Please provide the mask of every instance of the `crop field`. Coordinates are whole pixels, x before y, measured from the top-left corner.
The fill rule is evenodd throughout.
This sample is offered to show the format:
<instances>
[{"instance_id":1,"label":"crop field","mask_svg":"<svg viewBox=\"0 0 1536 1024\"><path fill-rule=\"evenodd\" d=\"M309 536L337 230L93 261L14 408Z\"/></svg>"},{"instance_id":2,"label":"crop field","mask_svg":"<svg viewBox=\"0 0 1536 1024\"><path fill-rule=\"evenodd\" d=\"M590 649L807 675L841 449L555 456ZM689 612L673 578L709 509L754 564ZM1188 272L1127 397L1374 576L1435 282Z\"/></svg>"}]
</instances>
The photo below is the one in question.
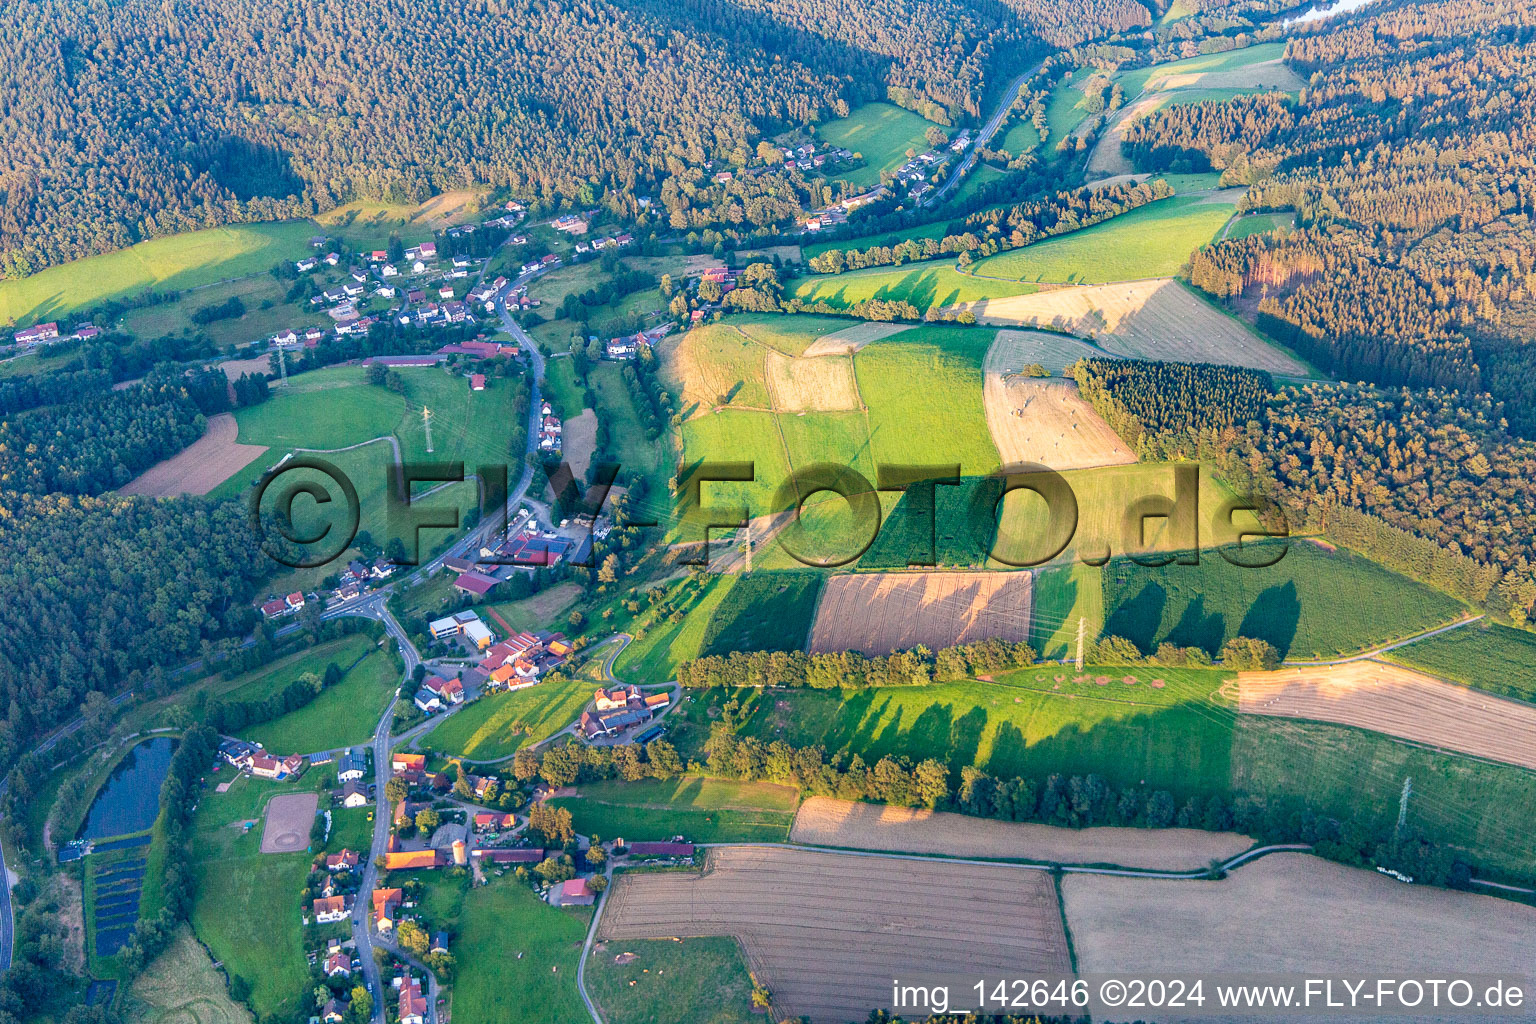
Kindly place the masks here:
<instances>
[{"instance_id":1,"label":"crop field","mask_svg":"<svg viewBox=\"0 0 1536 1024\"><path fill-rule=\"evenodd\" d=\"M997 359L998 369L987 369L984 398L990 432L1004 465L1027 463L1063 470L1127 464L1137 461L1134 453L1084 399L1072 381L1045 381L1024 377L1003 367L1019 365L1004 354Z\"/></svg>"},{"instance_id":2,"label":"crop field","mask_svg":"<svg viewBox=\"0 0 1536 1024\"><path fill-rule=\"evenodd\" d=\"M1329 552L1312 544L1290 544L1277 564L1263 568L1236 567L1214 552L1203 553L1199 565L1148 567L1120 561L1111 563L1104 571L1104 634L1126 637L1148 654L1162 643L1200 647L1214 654L1228 638L1240 635L1266 640L1284 657L1315 660L1349 654L1458 618L1464 607L1454 599L1346 551ZM1278 547L1268 544L1247 546L1272 554Z\"/></svg>"},{"instance_id":3,"label":"crop field","mask_svg":"<svg viewBox=\"0 0 1536 1024\"><path fill-rule=\"evenodd\" d=\"M1218 363L1245 366L1284 375L1308 375L1307 368L1248 329L1244 324L1200 300L1182 284L1169 278L1107 285L1053 289L1026 295L964 304L984 323L1044 328L1069 333L1094 341L1110 354L1139 359Z\"/></svg>"},{"instance_id":4,"label":"crop field","mask_svg":"<svg viewBox=\"0 0 1536 1024\"><path fill-rule=\"evenodd\" d=\"M235 418L231 413L221 413L208 418L206 431L199 439L176 455L149 468L119 489L117 493L158 497L205 494L267 452L267 446L236 443L238 429Z\"/></svg>"},{"instance_id":5,"label":"crop field","mask_svg":"<svg viewBox=\"0 0 1536 1024\"><path fill-rule=\"evenodd\" d=\"M896 572L892 573L835 575L828 580L811 633L810 650L817 652L856 650L872 656L924 646L931 650L987 639L1026 641L1030 634L1030 573Z\"/></svg>"},{"instance_id":6,"label":"crop field","mask_svg":"<svg viewBox=\"0 0 1536 1024\"><path fill-rule=\"evenodd\" d=\"M1040 564L1065 538L1064 555L1097 560L1129 552L1158 552L1194 546L1202 548L1235 541L1234 530L1220 510L1230 494L1208 469L1201 467L1198 485L1197 546L1177 534L1162 517L1143 520L1139 538L1127 521L1138 502L1156 498L1173 500L1176 488L1175 466L1165 463L1139 463L1066 471L1061 474L1076 499L1076 520L1073 524L1064 505L1056 517L1041 496L1026 490L1015 490L1003 496L990 551L996 567ZM1239 514L1238 525L1248 525Z\"/></svg>"},{"instance_id":7,"label":"crop field","mask_svg":"<svg viewBox=\"0 0 1536 1024\"><path fill-rule=\"evenodd\" d=\"M1191 253L1212 240L1235 211L1236 196L1223 193L1195 196L1176 195L1146 205L1101 223L1019 249L1002 252L978 261L972 268L977 277L1001 281L1097 283L1172 276L1184 265ZM962 297L947 301L944 305L966 300Z\"/></svg>"},{"instance_id":8,"label":"crop field","mask_svg":"<svg viewBox=\"0 0 1536 1024\"><path fill-rule=\"evenodd\" d=\"M557 908L549 906L526 886L509 877L475 888L464 897L453 950L460 963L474 966L460 973L454 985L452 1010L455 1024L499 1024L514 1020L531 1024L587 1024L590 1020L577 987L578 963L593 909L585 907Z\"/></svg>"},{"instance_id":9,"label":"crop field","mask_svg":"<svg viewBox=\"0 0 1536 1024\"><path fill-rule=\"evenodd\" d=\"M761 571L722 584L725 593L708 618L699 649L699 655L714 655L734 651L799 650L804 648L822 586L823 575L814 571L788 572Z\"/></svg>"},{"instance_id":10,"label":"crop field","mask_svg":"<svg viewBox=\"0 0 1536 1024\"><path fill-rule=\"evenodd\" d=\"M675 1024L680 1020L695 1024L753 1024L755 1017L750 1004L752 984L742 950L734 939L718 937L636 940L595 944L586 963L585 983L602 1011L603 1019L614 1024Z\"/></svg>"},{"instance_id":11,"label":"crop field","mask_svg":"<svg viewBox=\"0 0 1536 1024\"><path fill-rule=\"evenodd\" d=\"M67 316L72 311L98 305L107 300L152 291L184 290L220 281L264 272L281 259L293 259L309 252L308 239L316 230L308 220L223 227L153 239L127 248L53 267L21 279L0 282L0 323L29 324Z\"/></svg>"},{"instance_id":12,"label":"crop field","mask_svg":"<svg viewBox=\"0 0 1536 1024\"><path fill-rule=\"evenodd\" d=\"M136 977L119 1005L126 1024L252 1024L253 1018L247 1009L229 998L225 982L193 935L190 928L182 927L176 933L167 949Z\"/></svg>"},{"instance_id":13,"label":"crop field","mask_svg":"<svg viewBox=\"0 0 1536 1024\"><path fill-rule=\"evenodd\" d=\"M819 797L808 798L797 811L791 835L792 842L841 848L1066 864L1103 864L1145 869L1192 870L1204 868L1214 859L1228 859L1253 845L1246 836L1193 829L1095 828L1075 829Z\"/></svg>"},{"instance_id":14,"label":"crop field","mask_svg":"<svg viewBox=\"0 0 1536 1024\"><path fill-rule=\"evenodd\" d=\"M1536 703L1536 637L1529 632L1486 622L1434 636L1386 654L1389 660L1409 665L1490 693Z\"/></svg>"},{"instance_id":15,"label":"crop field","mask_svg":"<svg viewBox=\"0 0 1536 1024\"><path fill-rule=\"evenodd\" d=\"M891 267L876 267L836 274L806 276L787 282L786 295L809 303L824 302L836 309L846 308L857 302L873 299L910 302L920 311L991 299L1028 294L1038 291L1038 286L1015 279L1007 279L995 269L980 271L984 264L1000 257L989 257L975 265L978 274L961 273L955 267L953 258L943 258ZM1028 251L1048 243L1039 243ZM1220 227L1219 221L1211 233ZM1177 269L1177 263L1167 273Z\"/></svg>"},{"instance_id":16,"label":"crop field","mask_svg":"<svg viewBox=\"0 0 1536 1024\"><path fill-rule=\"evenodd\" d=\"M792 358L770 350L766 355L766 380L774 411L791 413L812 412L857 411L860 407L859 395L854 379L852 357L838 355Z\"/></svg>"},{"instance_id":17,"label":"crop field","mask_svg":"<svg viewBox=\"0 0 1536 1024\"><path fill-rule=\"evenodd\" d=\"M892 169L905 162L907 149L914 148L921 153L929 148L923 136L930 123L918 115L892 104L877 102L858 107L847 117L827 122L818 128L819 137L830 145L844 148L863 156L866 165L841 176L858 187L871 186L879 182L881 171Z\"/></svg>"},{"instance_id":18,"label":"crop field","mask_svg":"<svg viewBox=\"0 0 1536 1024\"><path fill-rule=\"evenodd\" d=\"M373 728L400 682L392 656L384 651L376 650L348 670L340 681L325 689L307 705L271 721L241 730L240 736L281 754L318 752L365 742L372 734Z\"/></svg>"},{"instance_id":19,"label":"crop field","mask_svg":"<svg viewBox=\"0 0 1536 1024\"><path fill-rule=\"evenodd\" d=\"M1476 757L1536 770L1536 705L1496 697L1394 665L1368 660L1334 666L1282 669L1272 672L1242 672L1237 675L1240 713L1330 722L1353 726Z\"/></svg>"},{"instance_id":20,"label":"crop field","mask_svg":"<svg viewBox=\"0 0 1536 1024\"><path fill-rule=\"evenodd\" d=\"M752 972L773 992L775 1017L808 1016L815 1023L861 1019L888 1000L891 978L906 976L914 963L938 973L1070 973L1071 965L1057 900L1050 879L1042 872L1000 866L984 867L754 847L712 850L704 872L627 873L616 878L599 930L604 940L731 935L743 943Z\"/></svg>"},{"instance_id":21,"label":"crop field","mask_svg":"<svg viewBox=\"0 0 1536 1024\"><path fill-rule=\"evenodd\" d=\"M475 761L485 761L508 758L523 746L542 742L576 720L592 692L591 681L575 678L561 682L549 679L527 688L507 693L482 696L444 720L419 741L422 748Z\"/></svg>"},{"instance_id":22,"label":"crop field","mask_svg":"<svg viewBox=\"0 0 1536 1024\"><path fill-rule=\"evenodd\" d=\"M1420 971L1456 970L1471 962L1491 974L1525 973L1536 956L1536 909L1490 897L1401 883L1375 873L1296 853L1279 853L1245 865L1220 881L1187 881L1070 874L1062 879L1062 897L1080 972L1173 970L1198 962L1204 972L1253 972L1260 963L1265 972L1327 971L1340 964L1412 964Z\"/></svg>"},{"instance_id":23,"label":"crop field","mask_svg":"<svg viewBox=\"0 0 1536 1024\"><path fill-rule=\"evenodd\" d=\"M687 777L678 779L629 782L594 782L579 786L574 795L554 798L549 804L571 810L577 832L609 838L623 838L630 841L663 840L679 834L694 842L786 842L799 798L799 791L787 786Z\"/></svg>"}]
</instances>

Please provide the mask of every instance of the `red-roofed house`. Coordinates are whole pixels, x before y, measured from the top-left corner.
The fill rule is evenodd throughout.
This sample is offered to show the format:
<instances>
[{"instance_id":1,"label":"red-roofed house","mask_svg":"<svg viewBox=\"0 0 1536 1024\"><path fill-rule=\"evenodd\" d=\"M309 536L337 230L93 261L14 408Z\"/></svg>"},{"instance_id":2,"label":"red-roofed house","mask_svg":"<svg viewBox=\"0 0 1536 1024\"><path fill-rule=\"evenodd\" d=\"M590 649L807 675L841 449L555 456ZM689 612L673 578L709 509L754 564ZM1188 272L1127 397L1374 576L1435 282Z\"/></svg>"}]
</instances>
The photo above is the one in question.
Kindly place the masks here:
<instances>
[{"instance_id":1,"label":"red-roofed house","mask_svg":"<svg viewBox=\"0 0 1536 1024\"><path fill-rule=\"evenodd\" d=\"M420 981L413 979L406 979L401 983L399 1001L399 1024L424 1024L427 1008L427 1002L421 991Z\"/></svg>"},{"instance_id":2,"label":"red-roofed house","mask_svg":"<svg viewBox=\"0 0 1536 1024\"><path fill-rule=\"evenodd\" d=\"M284 599L289 608L295 610L303 608L305 604L305 595L301 592L294 592L287 595Z\"/></svg>"},{"instance_id":3,"label":"red-roofed house","mask_svg":"<svg viewBox=\"0 0 1536 1024\"><path fill-rule=\"evenodd\" d=\"M433 675L427 678L423 684L423 688L439 698L445 705L460 704L464 699L464 690L461 682L458 678L448 679Z\"/></svg>"},{"instance_id":4,"label":"red-roofed house","mask_svg":"<svg viewBox=\"0 0 1536 1024\"><path fill-rule=\"evenodd\" d=\"M358 853L348 849L344 849L338 853L326 856L326 867L328 871L350 871L359 865L360 858Z\"/></svg>"},{"instance_id":5,"label":"red-roofed house","mask_svg":"<svg viewBox=\"0 0 1536 1024\"><path fill-rule=\"evenodd\" d=\"M381 931L393 930L393 914L403 900L403 891L397 887L387 889L375 889L372 894L372 898L376 927Z\"/></svg>"},{"instance_id":6,"label":"red-roofed house","mask_svg":"<svg viewBox=\"0 0 1536 1024\"><path fill-rule=\"evenodd\" d=\"M351 974L351 958L345 953L339 950L326 958L324 969L327 977L335 977Z\"/></svg>"},{"instance_id":7,"label":"red-roofed house","mask_svg":"<svg viewBox=\"0 0 1536 1024\"><path fill-rule=\"evenodd\" d=\"M592 905L595 901L595 894L588 889L586 878L575 878L564 882L561 888L560 899L560 905L564 906L577 905Z\"/></svg>"},{"instance_id":8,"label":"red-roofed house","mask_svg":"<svg viewBox=\"0 0 1536 1024\"><path fill-rule=\"evenodd\" d=\"M486 375L477 373L470 376L470 387L472 391L484 391L486 387Z\"/></svg>"},{"instance_id":9,"label":"red-roofed house","mask_svg":"<svg viewBox=\"0 0 1536 1024\"><path fill-rule=\"evenodd\" d=\"M515 826L515 815L511 813L485 812L478 812L473 817L473 824L475 831L480 832L511 828Z\"/></svg>"},{"instance_id":10,"label":"red-roofed house","mask_svg":"<svg viewBox=\"0 0 1536 1024\"><path fill-rule=\"evenodd\" d=\"M454 587L464 593L476 596L483 596L496 586L500 581L495 578L476 571L471 570L460 575L454 582Z\"/></svg>"},{"instance_id":11,"label":"red-roofed house","mask_svg":"<svg viewBox=\"0 0 1536 1024\"><path fill-rule=\"evenodd\" d=\"M425 754L413 754L395 751L392 755L391 764L392 772L397 773L405 771L425 771L426 758Z\"/></svg>"},{"instance_id":12,"label":"red-roofed house","mask_svg":"<svg viewBox=\"0 0 1536 1024\"><path fill-rule=\"evenodd\" d=\"M281 599L275 599L264 603L261 607L261 611L265 618L274 618L287 612L289 608L286 602Z\"/></svg>"},{"instance_id":13,"label":"red-roofed house","mask_svg":"<svg viewBox=\"0 0 1536 1024\"><path fill-rule=\"evenodd\" d=\"M315 922L320 924L331 923L345 920L351 909L351 897L346 895L338 895L329 897L315 899L312 904L312 911Z\"/></svg>"},{"instance_id":14,"label":"red-roofed house","mask_svg":"<svg viewBox=\"0 0 1536 1024\"><path fill-rule=\"evenodd\" d=\"M50 322L36 325L16 332L14 337L16 344L30 347L59 337L59 330L56 322Z\"/></svg>"}]
</instances>

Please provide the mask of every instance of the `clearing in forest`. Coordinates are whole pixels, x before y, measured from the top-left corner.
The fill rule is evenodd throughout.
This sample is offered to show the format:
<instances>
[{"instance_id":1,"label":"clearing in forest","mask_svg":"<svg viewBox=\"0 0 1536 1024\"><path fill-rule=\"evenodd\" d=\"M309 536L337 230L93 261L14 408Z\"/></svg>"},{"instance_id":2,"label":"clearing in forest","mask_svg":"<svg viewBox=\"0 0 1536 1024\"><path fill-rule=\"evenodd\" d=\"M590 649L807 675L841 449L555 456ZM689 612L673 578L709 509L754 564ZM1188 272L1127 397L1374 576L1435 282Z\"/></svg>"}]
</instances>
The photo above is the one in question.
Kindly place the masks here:
<instances>
[{"instance_id":1,"label":"clearing in forest","mask_svg":"<svg viewBox=\"0 0 1536 1024\"><path fill-rule=\"evenodd\" d=\"M599 939L731 936L741 941L754 976L773 993L776 1017L809 1017L814 1024L864 1019L872 1008L889 1004L891 979L905 976L917 965L934 974L1069 974L1072 968L1059 908L1049 875L1042 871L1008 866L965 865L760 847L711 849L703 872L626 873L616 877L599 929Z\"/></svg>"},{"instance_id":2,"label":"clearing in forest","mask_svg":"<svg viewBox=\"0 0 1536 1024\"><path fill-rule=\"evenodd\" d=\"M1024 572L893 572L837 575L827 581L811 632L810 651L819 653L855 650L872 656L924 645L932 650L987 639L1027 642L1030 629L1031 574Z\"/></svg>"},{"instance_id":3,"label":"clearing in forest","mask_svg":"<svg viewBox=\"0 0 1536 1024\"><path fill-rule=\"evenodd\" d=\"M1023 332L1000 331L989 349L984 364L984 405L988 426L1003 465L1033 463L1060 470L1133 463L1137 457L1082 396L1071 380L1028 377L1019 371L1035 361L1031 355L1041 347L1031 335Z\"/></svg>"},{"instance_id":4,"label":"clearing in forest","mask_svg":"<svg viewBox=\"0 0 1536 1024\"><path fill-rule=\"evenodd\" d=\"M1285 668L1272 672L1243 672L1238 674L1238 706L1241 713L1323 721L1357 727L1444 749L1536 770L1536 705L1512 701L1444 681L1403 667L1368 659L1334 666Z\"/></svg>"},{"instance_id":5,"label":"clearing in forest","mask_svg":"<svg viewBox=\"0 0 1536 1024\"><path fill-rule=\"evenodd\" d=\"M238 426L233 413L221 413L208 418L205 434L179 453L152 466L119 489L120 494L159 497L205 494L250 464L269 449L265 446L237 443Z\"/></svg>"},{"instance_id":6,"label":"clearing in forest","mask_svg":"<svg viewBox=\"0 0 1536 1024\"><path fill-rule=\"evenodd\" d=\"M1207 305L1176 280L1161 278L1110 284L1053 289L1030 294L958 304L955 308L972 310L980 322L1047 328L1088 338L1113 354L1139 359L1216 363L1249 367L1283 375L1307 376L1307 367L1264 341L1238 321Z\"/></svg>"}]
</instances>

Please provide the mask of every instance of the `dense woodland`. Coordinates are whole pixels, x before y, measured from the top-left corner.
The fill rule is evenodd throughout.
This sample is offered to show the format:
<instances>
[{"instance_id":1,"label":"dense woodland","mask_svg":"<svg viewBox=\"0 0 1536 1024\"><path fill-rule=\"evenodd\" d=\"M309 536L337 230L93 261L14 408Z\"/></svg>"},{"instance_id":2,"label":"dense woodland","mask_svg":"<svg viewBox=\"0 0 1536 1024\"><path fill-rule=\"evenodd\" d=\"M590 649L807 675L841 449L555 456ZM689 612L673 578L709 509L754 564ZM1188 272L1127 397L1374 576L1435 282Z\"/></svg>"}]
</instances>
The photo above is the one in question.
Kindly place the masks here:
<instances>
[{"instance_id":1,"label":"dense woodland","mask_svg":"<svg viewBox=\"0 0 1536 1024\"><path fill-rule=\"evenodd\" d=\"M1273 385L1268 373L1238 367L1170 362L1146 362L1095 358L1081 360L1069 370L1080 390L1111 427L1144 459L1189 458L1212 446L1230 446L1252 421L1263 421Z\"/></svg>"},{"instance_id":2,"label":"dense woodland","mask_svg":"<svg viewBox=\"0 0 1536 1024\"><path fill-rule=\"evenodd\" d=\"M617 214L636 215L639 197L706 183L711 159L746 165L763 134L843 115L864 101L889 99L944 124L976 119L998 78L1045 48L1151 24L1148 10L1132 0L965 2L958 0L756 0L752 2L592 0L561 6L538 0L384 0L288 0L274 4L140 0L88 6L66 0L20 0L0 8L0 47L10 55L0 77L0 272L11 277L150 237L222 223L295 217L361 197L413 201L470 184L502 187L543 204L601 202ZM766 189L739 206L752 218L769 212Z\"/></svg>"}]
</instances>

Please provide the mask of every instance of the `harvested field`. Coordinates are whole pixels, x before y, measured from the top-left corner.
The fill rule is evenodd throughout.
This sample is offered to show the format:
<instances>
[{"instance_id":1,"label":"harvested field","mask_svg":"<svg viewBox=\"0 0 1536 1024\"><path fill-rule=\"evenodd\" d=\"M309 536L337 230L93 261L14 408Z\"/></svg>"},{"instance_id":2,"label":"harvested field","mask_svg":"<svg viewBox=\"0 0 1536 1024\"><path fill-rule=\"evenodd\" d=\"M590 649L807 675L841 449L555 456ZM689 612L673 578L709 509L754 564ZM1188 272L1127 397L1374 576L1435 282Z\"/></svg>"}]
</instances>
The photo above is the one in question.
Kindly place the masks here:
<instances>
[{"instance_id":1,"label":"harvested field","mask_svg":"<svg viewBox=\"0 0 1536 1024\"><path fill-rule=\"evenodd\" d=\"M1032 363L1037 363L1054 374L1061 374L1081 358L1117 358L1115 354L1068 334L1029 330L999 330L993 345L988 349L986 370L996 368L1000 373L1015 370Z\"/></svg>"},{"instance_id":2,"label":"harvested field","mask_svg":"<svg viewBox=\"0 0 1536 1024\"><path fill-rule=\"evenodd\" d=\"M1238 674L1238 706L1241 713L1307 719L1348 725L1448 750L1536 770L1536 705L1513 701L1443 681L1410 669L1370 659L1336 666L1281 669L1273 672L1242 672Z\"/></svg>"},{"instance_id":3,"label":"harvested field","mask_svg":"<svg viewBox=\"0 0 1536 1024\"><path fill-rule=\"evenodd\" d=\"M232 413L221 413L209 418L204 435L178 454L151 467L119 489L121 494L161 497L205 494L248 465L268 450L266 446L237 444L238 426Z\"/></svg>"},{"instance_id":4,"label":"harvested field","mask_svg":"<svg viewBox=\"0 0 1536 1024\"><path fill-rule=\"evenodd\" d=\"M1121 148L1126 128L1134 121L1151 113L1168 100L1168 96L1154 95L1139 99L1123 109L1119 117L1103 132L1090 157L1086 170L1089 176L1109 175L1127 179L1133 172L1133 168Z\"/></svg>"},{"instance_id":5,"label":"harvested field","mask_svg":"<svg viewBox=\"0 0 1536 1024\"><path fill-rule=\"evenodd\" d=\"M919 970L949 974L1008 971L1010 976L1070 973L1071 965L1050 876L1043 872L1004 866L957 865L931 861L874 858L763 847L712 849L704 871L627 874L616 877L598 932L603 939L733 936L743 944L751 970L774 995L775 1018L806 1016L815 1024L864 1019L873 1007L888 1005L891 980Z\"/></svg>"},{"instance_id":6,"label":"harvested field","mask_svg":"<svg viewBox=\"0 0 1536 1024\"><path fill-rule=\"evenodd\" d=\"M318 805L318 795L314 793L288 793L272 797L266 806L265 821L260 849L262 853L287 853L303 849L309 844L309 833Z\"/></svg>"},{"instance_id":7,"label":"harvested field","mask_svg":"<svg viewBox=\"0 0 1536 1024\"><path fill-rule=\"evenodd\" d=\"M1245 328L1240 322L1210 307L1170 277L1111 284L1051 289L1030 294L956 304L952 309L970 309L982 323L1045 327L1092 339L1114 354L1140 359L1219 363L1244 366L1286 375L1306 375L1307 369Z\"/></svg>"},{"instance_id":8,"label":"harvested field","mask_svg":"<svg viewBox=\"0 0 1536 1024\"><path fill-rule=\"evenodd\" d=\"M1192 870L1206 867L1212 859L1228 859L1249 848L1253 842L1243 835L1187 829L1095 828L1073 829L842 800L828 797L811 797L799 807L791 832L792 842L856 849L987 858L1004 858L1068 864L1110 864L1124 867L1169 870Z\"/></svg>"},{"instance_id":9,"label":"harvested field","mask_svg":"<svg viewBox=\"0 0 1536 1024\"><path fill-rule=\"evenodd\" d=\"M229 360L216 364L216 368L222 371L233 382L243 375L250 373L260 376L270 373L270 356L261 356L255 358L236 360Z\"/></svg>"},{"instance_id":10,"label":"harvested field","mask_svg":"<svg viewBox=\"0 0 1536 1024\"><path fill-rule=\"evenodd\" d=\"M1031 574L1026 572L896 572L837 575L828 580L811 631L811 652L859 651L872 656L924 645L934 650L958 644L997 638L1018 642L1028 641L1030 622Z\"/></svg>"},{"instance_id":11,"label":"harvested field","mask_svg":"<svg viewBox=\"0 0 1536 1024\"><path fill-rule=\"evenodd\" d=\"M1000 331L987 353L984 365L984 407L989 430L1004 466L1027 462L1062 470L1134 463L1137 457L1081 396L1072 381L1024 377L1017 371L1034 361L1029 354L1042 347L1029 333Z\"/></svg>"},{"instance_id":12,"label":"harvested field","mask_svg":"<svg viewBox=\"0 0 1536 1024\"><path fill-rule=\"evenodd\" d=\"M810 345L803 354L808 357L852 354L870 343L911 329L911 325L888 323L866 322L827 334Z\"/></svg>"},{"instance_id":13,"label":"harvested field","mask_svg":"<svg viewBox=\"0 0 1536 1024\"><path fill-rule=\"evenodd\" d=\"M706 270L721 268L726 265L724 261L707 255L693 254L684 257L684 277L700 276Z\"/></svg>"},{"instance_id":14,"label":"harvested field","mask_svg":"<svg viewBox=\"0 0 1536 1024\"><path fill-rule=\"evenodd\" d=\"M596 446L598 419L594 410L585 408L579 416L564 420L562 427L562 449L565 459L578 481L584 481Z\"/></svg>"},{"instance_id":15,"label":"harvested field","mask_svg":"<svg viewBox=\"0 0 1536 1024\"><path fill-rule=\"evenodd\" d=\"M791 358L771 349L766 355L766 381L775 412L852 411L860 408L851 359L846 356L832 356Z\"/></svg>"},{"instance_id":16,"label":"harvested field","mask_svg":"<svg viewBox=\"0 0 1536 1024\"><path fill-rule=\"evenodd\" d=\"M1384 876L1298 853L1281 853L1247 864L1220 881L1186 881L1068 874L1062 881L1063 899L1080 972L1187 970L1194 964L1203 972L1396 970L1411 968L1418 977L1440 970L1526 975L1536 958L1536 909L1490 897L1403 884Z\"/></svg>"}]
</instances>

